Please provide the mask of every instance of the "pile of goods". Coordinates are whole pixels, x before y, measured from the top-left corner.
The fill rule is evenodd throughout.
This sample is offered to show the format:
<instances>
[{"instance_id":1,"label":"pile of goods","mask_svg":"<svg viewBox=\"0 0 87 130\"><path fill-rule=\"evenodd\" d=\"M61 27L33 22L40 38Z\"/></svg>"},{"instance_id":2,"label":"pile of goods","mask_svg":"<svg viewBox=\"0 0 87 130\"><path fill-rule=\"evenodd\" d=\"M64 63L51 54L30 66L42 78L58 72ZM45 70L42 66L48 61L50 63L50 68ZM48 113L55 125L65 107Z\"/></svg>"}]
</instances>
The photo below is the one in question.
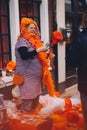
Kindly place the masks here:
<instances>
[{"instance_id":1,"label":"pile of goods","mask_svg":"<svg viewBox=\"0 0 87 130\"><path fill-rule=\"evenodd\" d=\"M8 118L5 119L8 121L9 128L5 130L25 130L23 129L30 130L45 130L43 129L50 130L75 130L79 129L80 130L84 130L85 126L82 113L82 108L80 100L76 98L67 98L69 97L64 98L52 97L47 94L48 95L40 96L40 98L39 103L36 109L36 111L32 112L21 112L16 108L16 104L12 101L4 101L4 108L6 109L5 114L5 116L7 111ZM1 105L3 105L2 103ZM1 128L1 124L0 126ZM4 130L3 128L2 130Z\"/></svg>"},{"instance_id":2,"label":"pile of goods","mask_svg":"<svg viewBox=\"0 0 87 130\"><path fill-rule=\"evenodd\" d=\"M11 118L9 122L9 130L25 130L23 129L30 130L45 130L43 129L47 130L51 130L52 126L52 122L51 118L50 118L45 115L39 115L35 113L20 113L17 117L17 119L12 118L14 119Z\"/></svg>"},{"instance_id":3,"label":"pile of goods","mask_svg":"<svg viewBox=\"0 0 87 130\"><path fill-rule=\"evenodd\" d=\"M80 130L84 130L85 126L83 117L82 112L82 108L80 98L79 99L76 97L77 98L73 97L74 98L70 97L72 98L65 97L67 98L57 98L51 97L48 95L44 95L46 96L41 96L40 98L40 102L42 106L42 108L40 108L39 113L42 114L49 114L49 117L52 119L53 123L52 130L75 130L79 129Z\"/></svg>"}]
</instances>

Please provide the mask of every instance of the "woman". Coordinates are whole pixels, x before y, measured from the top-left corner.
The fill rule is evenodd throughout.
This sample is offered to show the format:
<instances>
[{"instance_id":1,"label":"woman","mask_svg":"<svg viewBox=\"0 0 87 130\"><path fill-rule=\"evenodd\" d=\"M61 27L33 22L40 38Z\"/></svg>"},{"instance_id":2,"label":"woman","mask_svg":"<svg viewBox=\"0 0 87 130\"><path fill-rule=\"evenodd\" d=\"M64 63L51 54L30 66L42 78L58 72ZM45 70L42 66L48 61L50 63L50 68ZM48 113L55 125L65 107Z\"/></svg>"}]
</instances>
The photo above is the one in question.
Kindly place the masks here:
<instances>
[{"instance_id":1,"label":"woman","mask_svg":"<svg viewBox=\"0 0 87 130\"><path fill-rule=\"evenodd\" d=\"M51 74L49 70L48 71L49 64L47 58L46 60L47 55L46 51L48 51L48 49L41 41L39 37L39 33L37 24L34 20L27 18L22 18L20 28L20 34L18 38L18 40L16 44L15 50L16 62L17 66L16 67L16 73L22 74L24 78L24 84L23 84L19 86L20 90L20 94L21 94L20 98L22 99L21 108L21 110L25 111L29 111L36 108L36 104L37 105L39 100L39 96L41 93L41 84L42 80L45 86L46 84L48 91L51 96L59 96L60 94L56 92L55 93L53 82L51 78Z\"/></svg>"}]
</instances>

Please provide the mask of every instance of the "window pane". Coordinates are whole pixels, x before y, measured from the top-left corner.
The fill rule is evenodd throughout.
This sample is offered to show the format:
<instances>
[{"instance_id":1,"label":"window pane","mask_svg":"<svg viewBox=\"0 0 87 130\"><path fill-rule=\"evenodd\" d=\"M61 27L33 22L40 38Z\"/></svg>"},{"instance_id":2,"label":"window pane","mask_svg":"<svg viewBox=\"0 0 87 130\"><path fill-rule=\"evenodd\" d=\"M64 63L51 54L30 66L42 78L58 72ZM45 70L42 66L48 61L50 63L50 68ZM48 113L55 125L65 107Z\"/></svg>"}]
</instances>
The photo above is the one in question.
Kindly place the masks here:
<instances>
[{"instance_id":1,"label":"window pane","mask_svg":"<svg viewBox=\"0 0 87 130\"><path fill-rule=\"evenodd\" d=\"M34 19L37 23L39 27L39 19L38 18L34 18Z\"/></svg>"},{"instance_id":2,"label":"window pane","mask_svg":"<svg viewBox=\"0 0 87 130\"><path fill-rule=\"evenodd\" d=\"M10 42L10 31L9 33L10 28L9 23L10 25L9 18L9 0L0 0L0 69L5 68L5 67L7 63L10 59L11 57L10 44L9 40Z\"/></svg>"},{"instance_id":3,"label":"window pane","mask_svg":"<svg viewBox=\"0 0 87 130\"><path fill-rule=\"evenodd\" d=\"M8 52L9 50L8 37L9 36L2 36L2 52L5 53L3 52Z\"/></svg>"},{"instance_id":4,"label":"window pane","mask_svg":"<svg viewBox=\"0 0 87 130\"><path fill-rule=\"evenodd\" d=\"M35 2L34 5L34 14L35 16L39 16L38 10L38 6Z\"/></svg>"},{"instance_id":5,"label":"window pane","mask_svg":"<svg viewBox=\"0 0 87 130\"><path fill-rule=\"evenodd\" d=\"M9 0L0 0L0 14L7 14L7 6L6 8L8 1ZM6 3L6 4L5 5L5 3Z\"/></svg>"},{"instance_id":6,"label":"window pane","mask_svg":"<svg viewBox=\"0 0 87 130\"><path fill-rule=\"evenodd\" d=\"M24 0L19 0L20 16L20 18L24 16L27 17L36 18L37 16L37 19L40 19L39 13L40 11L40 1Z\"/></svg>"},{"instance_id":7,"label":"window pane","mask_svg":"<svg viewBox=\"0 0 87 130\"><path fill-rule=\"evenodd\" d=\"M3 60L4 58L4 63L3 64L5 68L9 60L9 55L7 53L5 56L4 54Z\"/></svg>"},{"instance_id":8,"label":"window pane","mask_svg":"<svg viewBox=\"0 0 87 130\"><path fill-rule=\"evenodd\" d=\"M1 17L1 31L0 32L3 33L8 33L8 28L7 21L8 23L7 18L8 17Z\"/></svg>"},{"instance_id":9,"label":"window pane","mask_svg":"<svg viewBox=\"0 0 87 130\"><path fill-rule=\"evenodd\" d=\"M32 4L28 4L28 16L32 16L33 14L33 9Z\"/></svg>"},{"instance_id":10,"label":"window pane","mask_svg":"<svg viewBox=\"0 0 87 130\"><path fill-rule=\"evenodd\" d=\"M21 6L20 13L24 16L26 16L26 10L25 5L27 4L23 3L25 4L21 4Z\"/></svg>"}]
</instances>

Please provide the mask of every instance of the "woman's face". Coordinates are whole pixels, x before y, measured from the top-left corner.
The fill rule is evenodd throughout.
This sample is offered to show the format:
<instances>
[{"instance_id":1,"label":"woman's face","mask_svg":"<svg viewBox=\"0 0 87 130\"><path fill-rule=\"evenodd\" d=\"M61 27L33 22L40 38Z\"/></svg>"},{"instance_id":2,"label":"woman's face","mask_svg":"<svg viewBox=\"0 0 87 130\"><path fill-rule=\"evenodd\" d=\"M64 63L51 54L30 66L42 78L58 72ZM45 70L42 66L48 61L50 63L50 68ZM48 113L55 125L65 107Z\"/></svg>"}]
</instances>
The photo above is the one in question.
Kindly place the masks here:
<instances>
[{"instance_id":1,"label":"woman's face","mask_svg":"<svg viewBox=\"0 0 87 130\"><path fill-rule=\"evenodd\" d=\"M36 31L36 27L33 23L31 24L27 27L28 31L32 34L30 35L35 35Z\"/></svg>"}]
</instances>

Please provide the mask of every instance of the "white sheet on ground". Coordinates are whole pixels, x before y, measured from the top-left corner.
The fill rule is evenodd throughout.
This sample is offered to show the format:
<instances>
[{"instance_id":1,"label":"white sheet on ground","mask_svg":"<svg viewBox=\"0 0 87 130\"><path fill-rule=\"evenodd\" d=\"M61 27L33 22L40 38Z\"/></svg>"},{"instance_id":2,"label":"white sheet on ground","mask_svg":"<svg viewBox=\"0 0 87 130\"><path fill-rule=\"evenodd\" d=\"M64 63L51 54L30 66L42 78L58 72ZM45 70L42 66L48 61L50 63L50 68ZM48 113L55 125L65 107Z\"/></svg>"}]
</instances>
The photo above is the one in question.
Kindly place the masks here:
<instances>
[{"instance_id":1,"label":"white sheet on ground","mask_svg":"<svg viewBox=\"0 0 87 130\"><path fill-rule=\"evenodd\" d=\"M60 98L59 96L59 98L55 97L52 97L47 94L43 96L40 96L39 102L43 105L43 109L42 107L39 113L40 114L51 114L57 111L58 110L64 110L65 102L64 98ZM75 95L70 98L73 106L74 105L81 103L79 94L77 94Z\"/></svg>"},{"instance_id":2,"label":"white sheet on ground","mask_svg":"<svg viewBox=\"0 0 87 130\"><path fill-rule=\"evenodd\" d=\"M47 94L48 95L40 96L40 100L39 101L43 106L44 107L40 110L39 114L51 114L58 110L61 110L62 109L63 111L64 107L64 100L65 99L61 98L52 97Z\"/></svg>"}]
</instances>

